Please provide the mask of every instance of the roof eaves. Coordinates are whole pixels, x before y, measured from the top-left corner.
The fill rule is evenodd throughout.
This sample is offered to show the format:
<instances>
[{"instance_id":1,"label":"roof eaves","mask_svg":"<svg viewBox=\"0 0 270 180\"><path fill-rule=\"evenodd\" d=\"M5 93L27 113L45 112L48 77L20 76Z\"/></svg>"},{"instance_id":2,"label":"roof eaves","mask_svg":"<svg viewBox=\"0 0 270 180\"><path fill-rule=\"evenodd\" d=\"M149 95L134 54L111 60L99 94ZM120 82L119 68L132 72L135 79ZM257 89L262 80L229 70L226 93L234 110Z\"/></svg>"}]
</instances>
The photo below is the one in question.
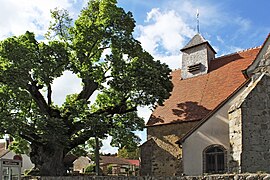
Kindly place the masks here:
<instances>
[{"instance_id":1,"label":"roof eaves","mask_svg":"<svg viewBox=\"0 0 270 180\"><path fill-rule=\"evenodd\" d=\"M146 128L148 127L159 126L167 125L176 124L185 123L198 121L202 120L201 117L200 119L186 120L182 120L170 122L159 124L147 125L143 126Z\"/></svg>"},{"instance_id":2,"label":"roof eaves","mask_svg":"<svg viewBox=\"0 0 270 180\"><path fill-rule=\"evenodd\" d=\"M207 44L216 55L216 52L213 48L208 41L206 41L192 46L186 47L185 47L179 50L183 52L185 50L199 46L205 44Z\"/></svg>"},{"instance_id":3,"label":"roof eaves","mask_svg":"<svg viewBox=\"0 0 270 180\"><path fill-rule=\"evenodd\" d=\"M186 134L180 139L174 143L181 145L179 144L181 144L194 132L201 126L211 117L226 103L238 92L247 84L249 83L251 79L249 78L230 95L223 101L213 110L204 118L193 128Z\"/></svg>"}]
</instances>

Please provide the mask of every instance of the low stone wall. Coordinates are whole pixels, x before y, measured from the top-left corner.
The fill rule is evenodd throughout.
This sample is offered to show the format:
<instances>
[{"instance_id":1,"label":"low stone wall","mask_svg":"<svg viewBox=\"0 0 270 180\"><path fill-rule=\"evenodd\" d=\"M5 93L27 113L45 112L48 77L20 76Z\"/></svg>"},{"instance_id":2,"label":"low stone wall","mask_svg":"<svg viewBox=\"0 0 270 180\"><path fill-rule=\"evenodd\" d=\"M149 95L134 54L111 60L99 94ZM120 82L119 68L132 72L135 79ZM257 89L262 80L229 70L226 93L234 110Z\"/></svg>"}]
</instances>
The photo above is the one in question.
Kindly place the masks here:
<instances>
[{"instance_id":1,"label":"low stone wall","mask_svg":"<svg viewBox=\"0 0 270 180\"><path fill-rule=\"evenodd\" d=\"M270 180L270 174L225 174L223 175L218 175L198 176L179 176L165 177L159 176L161 177L141 176L132 176L128 177L120 176L74 176L54 177L23 177L22 180Z\"/></svg>"}]
</instances>

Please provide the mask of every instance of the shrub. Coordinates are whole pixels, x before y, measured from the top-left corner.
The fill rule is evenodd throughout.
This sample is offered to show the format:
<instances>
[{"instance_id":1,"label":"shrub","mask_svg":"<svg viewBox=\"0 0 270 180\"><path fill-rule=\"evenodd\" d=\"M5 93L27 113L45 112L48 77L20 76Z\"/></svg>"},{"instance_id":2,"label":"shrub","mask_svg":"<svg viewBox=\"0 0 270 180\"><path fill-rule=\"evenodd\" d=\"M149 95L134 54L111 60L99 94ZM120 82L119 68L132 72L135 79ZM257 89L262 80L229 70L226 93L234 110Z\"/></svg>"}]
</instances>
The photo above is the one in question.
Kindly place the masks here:
<instances>
[{"instance_id":1,"label":"shrub","mask_svg":"<svg viewBox=\"0 0 270 180\"><path fill-rule=\"evenodd\" d=\"M88 174L96 172L95 171L95 165L93 164L91 164L86 167L84 172Z\"/></svg>"},{"instance_id":2,"label":"shrub","mask_svg":"<svg viewBox=\"0 0 270 180\"><path fill-rule=\"evenodd\" d=\"M113 165L108 165L107 170L107 174L112 174L112 171Z\"/></svg>"}]
</instances>

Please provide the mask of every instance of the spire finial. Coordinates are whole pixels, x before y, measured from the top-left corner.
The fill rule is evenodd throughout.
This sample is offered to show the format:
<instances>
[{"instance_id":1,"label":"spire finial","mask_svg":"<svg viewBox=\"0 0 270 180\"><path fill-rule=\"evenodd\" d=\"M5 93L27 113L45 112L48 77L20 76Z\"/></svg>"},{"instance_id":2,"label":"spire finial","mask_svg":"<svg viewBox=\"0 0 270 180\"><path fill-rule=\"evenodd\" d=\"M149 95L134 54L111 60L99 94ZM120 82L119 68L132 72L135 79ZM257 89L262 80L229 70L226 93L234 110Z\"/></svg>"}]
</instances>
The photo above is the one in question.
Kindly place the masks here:
<instances>
[{"instance_id":1,"label":"spire finial","mask_svg":"<svg viewBox=\"0 0 270 180\"><path fill-rule=\"evenodd\" d=\"M199 33L199 10L197 9L196 17L197 19L197 33Z\"/></svg>"}]
</instances>

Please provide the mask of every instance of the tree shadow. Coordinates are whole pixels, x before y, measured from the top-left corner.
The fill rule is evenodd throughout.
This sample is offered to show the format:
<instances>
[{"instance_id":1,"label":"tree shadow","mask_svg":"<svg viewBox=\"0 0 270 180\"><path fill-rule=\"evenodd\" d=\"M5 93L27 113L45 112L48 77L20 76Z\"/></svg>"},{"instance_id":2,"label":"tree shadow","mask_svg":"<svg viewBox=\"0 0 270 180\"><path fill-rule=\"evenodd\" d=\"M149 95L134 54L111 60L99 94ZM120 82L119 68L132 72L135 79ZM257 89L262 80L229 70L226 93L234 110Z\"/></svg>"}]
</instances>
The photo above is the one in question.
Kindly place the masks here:
<instances>
[{"instance_id":1,"label":"tree shadow","mask_svg":"<svg viewBox=\"0 0 270 180\"><path fill-rule=\"evenodd\" d=\"M211 110L201 105L198 105L198 102L187 101L187 102L177 104L177 109L172 109L173 114L178 117L178 119L171 122L176 122L180 120L196 120L201 119L207 115Z\"/></svg>"},{"instance_id":2,"label":"tree shadow","mask_svg":"<svg viewBox=\"0 0 270 180\"><path fill-rule=\"evenodd\" d=\"M148 121L147 125L151 125L159 123L164 123L164 120L159 117L161 116L156 117L158 116L152 115L151 115Z\"/></svg>"}]
</instances>

